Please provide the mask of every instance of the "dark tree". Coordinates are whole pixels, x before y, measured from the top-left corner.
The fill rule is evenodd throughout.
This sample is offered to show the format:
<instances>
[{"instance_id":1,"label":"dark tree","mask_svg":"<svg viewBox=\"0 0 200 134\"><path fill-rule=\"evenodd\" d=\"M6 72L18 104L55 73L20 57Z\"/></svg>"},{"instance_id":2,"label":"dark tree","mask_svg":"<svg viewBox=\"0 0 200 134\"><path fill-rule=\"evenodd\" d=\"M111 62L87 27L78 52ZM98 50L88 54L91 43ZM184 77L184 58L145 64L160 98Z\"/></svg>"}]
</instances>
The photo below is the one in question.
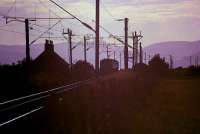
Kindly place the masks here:
<instances>
[{"instance_id":1,"label":"dark tree","mask_svg":"<svg viewBox=\"0 0 200 134\"><path fill-rule=\"evenodd\" d=\"M200 67L198 66L188 66L190 67L186 68L186 75L189 76L199 76L200 74Z\"/></svg>"},{"instance_id":2,"label":"dark tree","mask_svg":"<svg viewBox=\"0 0 200 134\"><path fill-rule=\"evenodd\" d=\"M147 68L148 70L148 66L147 65L143 63L138 63L140 64L136 64L134 68L135 71L140 72L144 72L148 71Z\"/></svg>"},{"instance_id":3,"label":"dark tree","mask_svg":"<svg viewBox=\"0 0 200 134\"><path fill-rule=\"evenodd\" d=\"M169 69L169 67L168 63L166 63L164 59L161 58L159 54L155 55L149 62L149 67L150 71L156 74L156 75L163 76L167 74Z\"/></svg>"},{"instance_id":4,"label":"dark tree","mask_svg":"<svg viewBox=\"0 0 200 134\"><path fill-rule=\"evenodd\" d=\"M100 71L102 75L103 73L103 75L112 73L118 71L119 67L119 64L117 60L111 59L104 59L100 61Z\"/></svg>"},{"instance_id":5,"label":"dark tree","mask_svg":"<svg viewBox=\"0 0 200 134\"><path fill-rule=\"evenodd\" d=\"M94 76L94 71L95 73L93 65L87 62L83 61L79 60L81 61L77 61L76 64L73 65L72 70L73 74L73 78L76 80L82 80L92 78L90 77Z\"/></svg>"},{"instance_id":6,"label":"dark tree","mask_svg":"<svg viewBox=\"0 0 200 134\"><path fill-rule=\"evenodd\" d=\"M23 61L20 61L16 64L13 63L12 65L0 65L0 80L1 84L0 95L0 100L6 100L22 96L28 94L32 93L34 87L29 80L29 69L28 71L29 64L26 63L24 59ZM30 61L30 65L32 62L33 61Z\"/></svg>"}]
</instances>

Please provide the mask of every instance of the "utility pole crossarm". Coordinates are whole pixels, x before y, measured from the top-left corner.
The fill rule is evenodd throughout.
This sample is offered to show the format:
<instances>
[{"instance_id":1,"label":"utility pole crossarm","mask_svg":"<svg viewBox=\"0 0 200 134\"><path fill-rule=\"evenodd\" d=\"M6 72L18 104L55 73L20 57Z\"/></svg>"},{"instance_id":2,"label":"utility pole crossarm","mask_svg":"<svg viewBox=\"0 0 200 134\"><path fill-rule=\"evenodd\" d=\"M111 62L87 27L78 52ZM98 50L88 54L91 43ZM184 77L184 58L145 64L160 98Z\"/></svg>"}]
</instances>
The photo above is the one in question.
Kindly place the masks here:
<instances>
[{"instance_id":1,"label":"utility pole crossarm","mask_svg":"<svg viewBox=\"0 0 200 134\"><path fill-rule=\"evenodd\" d=\"M33 21L38 20L58 20L71 19L75 19L73 17L69 18L71 17L57 17L59 18L53 17L49 18L45 17L29 17L15 16L17 17L11 16L3 16L3 18L10 19L24 19L22 20L26 19L33 20Z\"/></svg>"}]
</instances>

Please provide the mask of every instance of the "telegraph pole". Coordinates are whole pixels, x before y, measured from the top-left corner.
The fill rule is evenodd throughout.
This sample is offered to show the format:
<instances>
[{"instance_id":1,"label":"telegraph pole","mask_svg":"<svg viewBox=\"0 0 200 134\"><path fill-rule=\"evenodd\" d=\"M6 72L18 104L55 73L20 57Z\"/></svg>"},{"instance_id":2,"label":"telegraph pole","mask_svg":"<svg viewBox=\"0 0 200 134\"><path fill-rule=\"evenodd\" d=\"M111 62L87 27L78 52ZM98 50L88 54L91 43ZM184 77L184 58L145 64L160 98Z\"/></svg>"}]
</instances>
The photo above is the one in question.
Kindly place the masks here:
<instances>
[{"instance_id":1,"label":"telegraph pole","mask_svg":"<svg viewBox=\"0 0 200 134\"><path fill-rule=\"evenodd\" d=\"M109 57L109 51L108 44L106 47L107 51L106 49L107 55L107 60Z\"/></svg>"},{"instance_id":2,"label":"telegraph pole","mask_svg":"<svg viewBox=\"0 0 200 134\"><path fill-rule=\"evenodd\" d=\"M192 66L192 56L190 56L190 66Z\"/></svg>"},{"instance_id":3,"label":"telegraph pole","mask_svg":"<svg viewBox=\"0 0 200 134\"><path fill-rule=\"evenodd\" d=\"M70 66L72 69L72 32L69 28L68 30L68 34L69 48L69 60Z\"/></svg>"},{"instance_id":4,"label":"telegraph pole","mask_svg":"<svg viewBox=\"0 0 200 134\"><path fill-rule=\"evenodd\" d=\"M142 43L140 41L140 47L139 45L140 49L140 64L144 63L143 62L143 56L142 47Z\"/></svg>"},{"instance_id":5,"label":"telegraph pole","mask_svg":"<svg viewBox=\"0 0 200 134\"><path fill-rule=\"evenodd\" d=\"M148 55L149 59L148 64L151 60L151 55Z\"/></svg>"},{"instance_id":6,"label":"telegraph pole","mask_svg":"<svg viewBox=\"0 0 200 134\"><path fill-rule=\"evenodd\" d=\"M132 51L132 68L134 68L135 64L135 40L134 33L132 33L133 46Z\"/></svg>"},{"instance_id":7,"label":"telegraph pole","mask_svg":"<svg viewBox=\"0 0 200 134\"><path fill-rule=\"evenodd\" d=\"M138 47L139 43L138 45L139 41L144 37L140 34L142 33L138 34L137 33L136 31L132 33L133 47L133 56L132 54L133 62L133 67L136 66L134 65L138 63L138 56L139 58L138 54L139 52L138 51ZM142 59L143 61L143 55L141 56L140 54L140 56ZM142 52L142 47L141 50Z\"/></svg>"},{"instance_id":8,"label":"telegraph pole","mask_svg":"<svg viewBox=\"0 0 200 134\"><path fill-rule=\"evenodd\" d=\"M110 53L109 48L107 44L106 48L107 58L108 60L110 56L109 55L109 51Z\"/></svg>"},{"instance_id":9,"label":"telegraph pole","mask_svg":"<svg viewBox=\"0 0 200 134\"><path fill-rule=\"evenodd\" d=\"M116 55L115 57L116 52L114 50L114 60L116 59Z\"/></svg>"},{"instance_id":10,"label":"telegraph pole","mask_svg":"<svg viewBox=\"0 0 200 134\"><path fill-rule=\"evenodd\" d=\"M30 50L29 35L29 19L28 18L24 18L24 22L22 19L21 21L19 17L14 17L4 16L5 19L6 17L6 24L13 21L16 21L25 23L25 31L26 45L26 62L29 62L30 60ZM15 19L13 20L7 21L9 20L7 19ZM32 20L30 21L34 21L36 20Z\"/></svg>"},{"instance_id":11,"label":"telegraph pole","mask_svg":"<svg viewBox=\"0 0 200 134\"><path fill-rule=\"evenodd\" d=\"M100 35L99 30L100 16L100 0L96 0L96 37L95 52L95 65L96 73L100 72L99 71L99 33Z\"/></svg>"},{"instance_id":12,"label":"telegraph pole","mask_svg":"<svg viewBox=\"0 0 200 134\"><path fill-rule=\"evenodd\" d=\"M121 69L121 64L122 66L121 60L122 62L121 51L120 53L120 71Z\"/></svg>"},{"instance_id":13,"label":"telegraph pole","mask_svg":"<svg viewBox=\"0 0 200 134\"><path fill-rule=\"evenodd\" d=\"M87 47L86 49L86 44L87 40L85 35L84 37L84 61L87 62L87 56L86 58L87 54L86 56Z\"/></svg>"},{"instance_id":14,"label":"telegraph pole","mask_svg":"<svg viewBox=\"0 0 200 134\"><path fill-rule=\"evenodd\" d=\"M25 26L26 40L26 61L29 62L30 60L30 50L29 37L29 20L27 19L25 19Z\"/></svg>"},{"instance_id":15,"label":"telegraph pole","mask_svg":"<svg viewBox=\"0 0 200 134\"><path fill-rule=\"evenodd\" d=\"M170 57L170 69L173 69L173 58L171 54Z\"/></svg>"},{"instance_id":16,"label":"telegraph pole","mask_svg":"<svg viewBox=\"0 0 200 134\"><path fill-rule=\"evenodd\" d=\"M198 67L198 63L199 57L197 55L195 58L195 66Z\"/></svg>"},{"instance_id":17,"label":"telegraph pole","mask_svg":"<svg viewBox=\"0 0 200 134\"><path fill-rule=\"evenodd\" d=\"M146 51L144 55L145 57L145 64L147 64L147 58Z\"/></svg>"},{"instance_id":18,"label":"telegraph pole","mask_svg":"<svg viewBox=\"0 0 200 134\"><path fill-rule=\"evenodd\" d=\"M135 64L139 63L138 62L138 43L137 32L135 30Z\"/></svg>"},{"instance_id":19,"label":"telegraph pole","mask_svg":"<svg viewBox=\"0 0 200 134\"><path fill-rule=\"evenodd\" d=\"M125 27L125 41L124 54L124 64L125 70L128 70L128 18L126 18L124 19Z\"/></svg>"}]
</instances>

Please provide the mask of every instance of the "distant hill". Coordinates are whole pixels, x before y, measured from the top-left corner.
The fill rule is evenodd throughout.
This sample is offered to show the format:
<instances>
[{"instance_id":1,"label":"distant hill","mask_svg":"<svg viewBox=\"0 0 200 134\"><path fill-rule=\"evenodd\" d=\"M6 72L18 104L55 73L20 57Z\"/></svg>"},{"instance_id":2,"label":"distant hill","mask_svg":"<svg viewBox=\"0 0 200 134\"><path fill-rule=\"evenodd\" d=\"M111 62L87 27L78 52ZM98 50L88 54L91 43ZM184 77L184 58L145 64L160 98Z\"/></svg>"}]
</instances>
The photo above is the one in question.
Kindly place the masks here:
<instances>
[{"instance_id":1,"label":"distant hill","mask_svg":"<svg viewBox=\"0 0 200 134\"><path fill-rule=\"evenodd\" d=\"M24 46L20 45L9 46L7 45L0 45L0 63L3 64L9 64L16 63L16 62L25 58L25 44ZM68 61L68 47L67 43L59 43L61 44L56 44L54 45L56 53L58 53L61 57L67 61ZM84 58L83 48L83 44L79 43L75 43L72 45L77 47L73 50L73 62L77 62L76 61ZM34 60L39 54L41 54L44 49L44 44L34 44L36 45L32 45L30 51L31 49L31 56ZM87 59L90 63L94 64L95 59L94 52L94 44L92 43L88 43L88 48L90 48L87 52ZM102 59L106 57L106 47L104 46L100 46L100 58ZM124 50L123 49L123 48L118 47L116 48L113 47L113 49L111 49L116 51L116 57L119 61L119 52ZM112 57L114 57L113 51L110 55ZM123 57L123 54L122 55Z\"/></svg>"},{"instance_id":2,"label":"distant hill","mask_svg":"<svg viewBox=\"0 0 200 134\"><path fill-rule=\"evenodd\" d=\"M0 63L3 64L9 64L16 63L16 62L25 58L25 46L19 45L9 46L11 45L0 45ZM39 46L41 47L37 47L33 46L31 49L31 53L33 58L34 58L39 55L42 51L43 47Z\"/></svg>"},{"instance_id":3,"label":"distant hill","mask_svg":"<svg viewBox=\"0 0 200 134\"><path fill-rule=\"evenodd\" d=\"M167 62L169 59L169 55L172 55L174 59L174 66L176 67L181 66L185 67L189 65L189 57L192 56L194 56L192 57L199 55L200 57L200 41L195 41L191 42L185 41L173 41L169 42L166 42L156 43L149 46L145 48L144 47L144 51L148 54L146 55L154 55L159 53L162 57L166 57Z\"/></svg>"},{"instance_id":4,"label":"distant hill","mask_svg":"<svg viewBox=\"0 0 200 134\"><path fill-rule=\"evenodd\" d=\"M187 41L169 41L171 42L166 42L156 43L144 48L144 52L146 52L148 56L149 54L152 56L159 53L162 57L166 57L167 62L169 59L169 55L172 55L174 59L174 66L176 67L181 66L185 67L189 65L189 57L192 56L194 57L198 55L200 58L200 41L195 41L191 42ZM22 60L25 56L25 46L19 45L12 46L4 45L0 45L0 63L3 64L11 64L14 62L16 63L17 61ZM58 44L55 44L55 50L61 57L67 61L68 61L68 48L66 43L62 43ZM75 62L80 59L83 59L83 44L79 43L77 47L74 49L73 54L73 62ZM31 56L34 60L44 49L44 45L42 44L36 44L31 46ZM88 45L89 49L90 48L88 52L87 53L87 58L90 63L94 64L95 59L94 52L94 44L90 43ZM111 47L112 50L116 51L116 58L119 62L119 53L122 52L122 59L123 57L123 47ZM100 46L100 58L102 59L106 57L106 47L104 46ZM113 53L114 52L110 53L111 58L115 57ZM132 55L130 50L130 56ZM123 67L123 63L122 61L122 65ZM73 44L76 45L78 44ZM194 59L193 62L194 64Z\"/></svg>"},{"instance_id":5,"label":"distant hill","mask_svg":"<svg viewBox=\"0 0 200 134\"><path fill-rule=\"evenodd\" d=\"M24 46L22 45L16 45L12 46L6 45L0 45L0 63L3 64L9 64L16 63L16 62L25 58L25 44ZM44 44L35 44L30 47L31 58L34 59L41 54L44 50ZM64 44L56 44L55 46L55 50L62 58L67 60L67 53L68 49L66 45L66 44L62 43Z\"/></svg>"}]
</instances>

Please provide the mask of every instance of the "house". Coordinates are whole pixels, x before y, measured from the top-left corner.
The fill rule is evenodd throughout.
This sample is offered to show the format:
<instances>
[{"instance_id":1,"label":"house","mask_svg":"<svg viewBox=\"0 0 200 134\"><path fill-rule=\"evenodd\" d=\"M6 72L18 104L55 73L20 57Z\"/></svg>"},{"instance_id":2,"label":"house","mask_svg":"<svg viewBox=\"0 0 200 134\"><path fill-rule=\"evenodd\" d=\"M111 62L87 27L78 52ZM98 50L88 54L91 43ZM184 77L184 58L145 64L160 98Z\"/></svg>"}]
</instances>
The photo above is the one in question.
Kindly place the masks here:
<instances>
[{"instance_id":1,"label":"house","mask_svg":"<svg viewBox=\"0 0 200 134\"><path fill-rule=\"evenodd\" d=\"M35 83L36 83L37 87L40 88L51 88L63 85L69 83L70 79L70 73L69 64L57 54L54 50L54 46L53 41L49 40L46 40L44 47L45 50L33 61L31 68L31 81Z\"/></svg>"}]
</instances>

